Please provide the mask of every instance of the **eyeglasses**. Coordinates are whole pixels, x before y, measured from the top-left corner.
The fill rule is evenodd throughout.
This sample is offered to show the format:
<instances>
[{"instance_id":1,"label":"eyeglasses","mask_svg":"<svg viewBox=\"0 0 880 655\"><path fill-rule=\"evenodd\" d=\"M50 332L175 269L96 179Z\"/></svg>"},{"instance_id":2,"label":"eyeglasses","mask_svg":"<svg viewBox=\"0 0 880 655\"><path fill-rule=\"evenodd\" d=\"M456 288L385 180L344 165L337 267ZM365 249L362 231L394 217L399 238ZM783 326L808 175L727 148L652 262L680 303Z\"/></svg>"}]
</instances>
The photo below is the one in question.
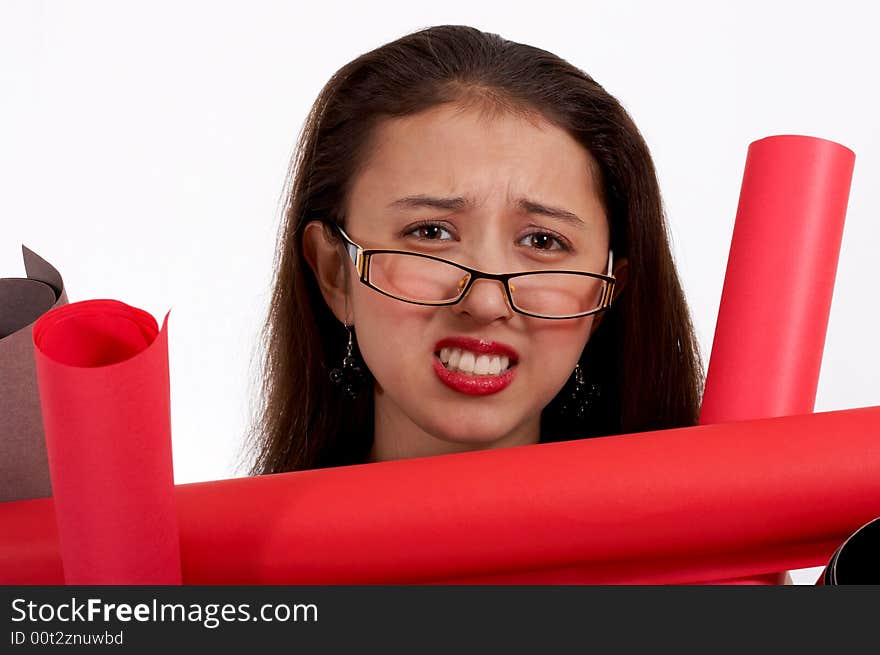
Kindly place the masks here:
<instances>
[{"instance_id":1,"label":"eyeglasses","mask_svg":"<svg viewBox=\"0 0 880 655\"><path fill-rule=\"evenodd\" d=\"M330 223L346 244L346 249L355 267L361 282L382 294L401 301L421 305L441 306L454 305L463 299L476 280L483 278L502 282L510 305L514 311L532 317L548 319L567 319L587 316L608 308L611 302L615 281L612 271L613 253L609 250L607 274L582 271L558 270L545 270L503 274L490 274L432 255L392 249L365 249L353 241L340 226Z\"/></svg>"}]
</instances>

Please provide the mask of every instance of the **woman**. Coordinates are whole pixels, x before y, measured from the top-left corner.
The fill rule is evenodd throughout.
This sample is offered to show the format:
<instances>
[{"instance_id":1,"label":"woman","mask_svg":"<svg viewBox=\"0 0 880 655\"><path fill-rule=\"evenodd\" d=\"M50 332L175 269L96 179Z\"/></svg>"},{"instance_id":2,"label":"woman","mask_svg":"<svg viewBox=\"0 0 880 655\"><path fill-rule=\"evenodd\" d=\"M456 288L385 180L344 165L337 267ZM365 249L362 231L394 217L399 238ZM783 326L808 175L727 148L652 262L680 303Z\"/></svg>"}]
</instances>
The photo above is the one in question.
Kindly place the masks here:
<instances>
[{"instance_id":1,"label":"woman","mask_svg":"<svg viewBox=\"0 0 880 655\"><path fill-rule=\"evenodd\" d=\"M302 132L286 190L286 210L276 255L273 298L263 334L265 353L262 404L251 438L257 454L252 475L695 425L703 378L697 343L669 247L656 173L646 144L624 107L589 76L551 53L463 26L438 26L413 33L357 58L337 72L319 94Z\"/></svg>"}]
</instances>

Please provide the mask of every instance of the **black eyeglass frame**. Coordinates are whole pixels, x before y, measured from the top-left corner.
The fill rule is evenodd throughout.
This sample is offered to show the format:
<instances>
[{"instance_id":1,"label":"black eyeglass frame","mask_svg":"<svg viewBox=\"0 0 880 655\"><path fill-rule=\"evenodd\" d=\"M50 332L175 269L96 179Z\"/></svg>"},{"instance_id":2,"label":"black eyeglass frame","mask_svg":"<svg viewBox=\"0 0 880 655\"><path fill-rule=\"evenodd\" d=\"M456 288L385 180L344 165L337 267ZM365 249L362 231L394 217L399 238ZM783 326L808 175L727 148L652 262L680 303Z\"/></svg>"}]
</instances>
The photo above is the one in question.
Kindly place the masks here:
<instances>
[{"instance_id":1,"label":"black eyeglass frame","mask_svg":"<svg viewBox=\"0 0 880 655\"><path fill-rule=\"evenodd\" d=\"M492 274L465 266L457 262L427 254L395 249L366 249L352 240L338 224L328 221L329 226L338 233L345 243L347 252L355 267L360 282L372 289L388 297L404 302L426 306L448 306L456 304L464 298L469 290L478 279L496 280L502 282L509 305L513 311L532 317L550 320L566 320L588 316L606 310L611 304L616 278L611 274L613 262L613 252L609 248L608 273L604 274L582 271L560 270L544 270L502 274ZM373 285L369 280L370 260L373 254L394 253L430 259L457 267L469 274L469 280L461 290L457 298L445 301L417 301L396 296ZM517 308L508 282L514 278L528 275L543 274L558 274L560 273L587 276L602 280L607 283L598 307L583 313L567 316L547 316L533 313Z\"/></svg>"}]
</instances>

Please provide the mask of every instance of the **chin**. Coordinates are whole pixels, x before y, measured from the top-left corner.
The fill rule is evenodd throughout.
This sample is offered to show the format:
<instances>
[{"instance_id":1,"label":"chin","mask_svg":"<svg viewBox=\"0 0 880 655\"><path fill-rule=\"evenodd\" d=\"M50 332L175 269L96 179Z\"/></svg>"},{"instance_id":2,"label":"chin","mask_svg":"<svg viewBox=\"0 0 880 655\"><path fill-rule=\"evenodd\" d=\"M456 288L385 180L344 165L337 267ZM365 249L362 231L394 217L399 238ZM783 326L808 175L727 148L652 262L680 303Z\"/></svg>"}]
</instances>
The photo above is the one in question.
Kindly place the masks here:
<instances>
[{"instance_id":1,"label":"chin","mask_svg":"<svg viewBox=\"0 0 880 655\"><path fill-rule=\"evenodd\" d=\"M467 444L480 447L487 447L492 445L507 434L512 428L512 426L477 426L470 425L464 430L460 425L454 429L440 429L434 432L438 439L449 442L460 444Z\"/></svg>"}]
</instances>

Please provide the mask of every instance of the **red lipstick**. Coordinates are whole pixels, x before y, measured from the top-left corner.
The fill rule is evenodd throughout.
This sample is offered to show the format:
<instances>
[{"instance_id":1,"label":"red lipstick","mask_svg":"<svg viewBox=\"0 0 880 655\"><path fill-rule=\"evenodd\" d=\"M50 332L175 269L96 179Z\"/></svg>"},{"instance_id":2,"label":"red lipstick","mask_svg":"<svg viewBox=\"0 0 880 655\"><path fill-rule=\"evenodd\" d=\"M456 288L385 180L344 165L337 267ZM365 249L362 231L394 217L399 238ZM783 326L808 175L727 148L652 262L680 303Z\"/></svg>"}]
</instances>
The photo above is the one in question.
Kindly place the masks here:
<instances>
[{"instance_id":1,"label":"red lipstick","mask_svg":"<svg viewBox=\"0 0 880 655\"><path fill-rule=\"evenodd\" d=\"M433 359L433 368L440 380L449 387L457 391L470 395L487 395L499 392L508 386L512 381L516 373L517 368L511 367L501 375L495 376L490 375L480 376L467 375L447 369L436 355Z\"/></svg>"},{"instance_id":2,"label":"red lipstick","mask_svg":"<svg viewBox=\"0 0 880 655\"><path fill-rule=\"evenodd\" d=\"M516 369L515 365L518 361L518 354L515 349L506 344L489 340L466 337L450 337L442 339L435 344L435 355L433 359L433 368L439 379L447 386L457 391L470 395L487 395L499 392L511 384L516 374ZM468 375L447 369L440 360L438 354L442 348L458 348L480 354L488 354L503 355L509 358L510 368L500 375Z\"/></svg>"}]
</instances>

